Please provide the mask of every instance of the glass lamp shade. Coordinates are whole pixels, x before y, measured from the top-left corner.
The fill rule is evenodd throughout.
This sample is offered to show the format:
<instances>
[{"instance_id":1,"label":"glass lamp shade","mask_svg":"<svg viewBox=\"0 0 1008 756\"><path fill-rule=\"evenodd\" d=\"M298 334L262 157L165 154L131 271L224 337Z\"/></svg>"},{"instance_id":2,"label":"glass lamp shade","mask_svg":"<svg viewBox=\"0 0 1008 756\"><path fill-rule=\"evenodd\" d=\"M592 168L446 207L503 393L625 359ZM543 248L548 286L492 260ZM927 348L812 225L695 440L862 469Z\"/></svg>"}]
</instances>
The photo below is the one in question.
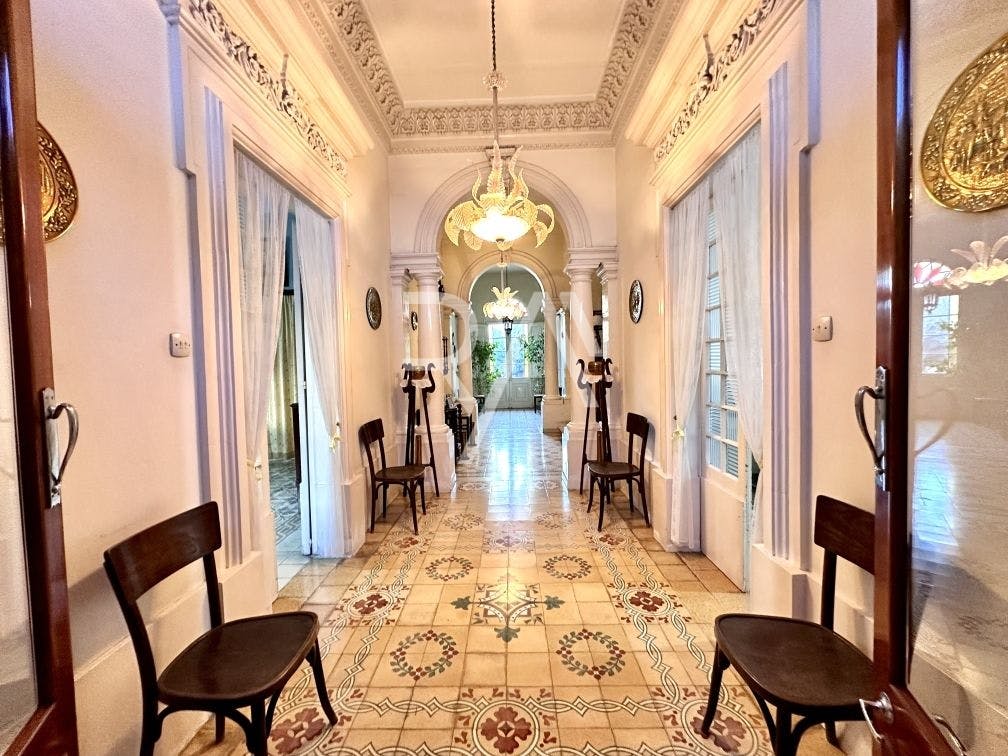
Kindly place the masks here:
<instances>
[{"instance_id":1,"label":"glass lamp shade","mask_svg":"<svg viewBox=\"0 0 1008 756\"><path fill-rule=\"evenodd\" d=\"M474 222L471 227L471 232L485 241L498 243L505 242L513 242L528 232L530 228L529 224L522 218L500 212L500 208L492 206L488 208L484 217Z\"/></svg>"}]
</instances>

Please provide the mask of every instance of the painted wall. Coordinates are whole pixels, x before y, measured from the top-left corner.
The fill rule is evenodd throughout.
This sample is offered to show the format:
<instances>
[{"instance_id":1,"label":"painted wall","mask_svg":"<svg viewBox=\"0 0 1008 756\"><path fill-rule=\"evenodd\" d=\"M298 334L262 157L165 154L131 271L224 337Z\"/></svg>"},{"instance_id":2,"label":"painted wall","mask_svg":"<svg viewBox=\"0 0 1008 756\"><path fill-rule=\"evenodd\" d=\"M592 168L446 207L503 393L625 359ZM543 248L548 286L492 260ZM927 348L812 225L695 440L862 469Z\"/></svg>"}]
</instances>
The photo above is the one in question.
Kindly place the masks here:
<instances>
[{"instance_id":1,"label":"painted wall","mask_svg":"<svg viewBox=\"0 0 1008 756\"><path fill-rule=\"evenodd\" d=\"M199 503L195 362L168 356L169 332L194 332L187 178L175 165L166 23L156 3L140 0L69 5L55 0L32 1L39 117L66 152L80 191L80 209L70 232L47 247L55 378L59 398L76 404L82 419L81 437L64 485L64 516L80 744L82 754L135 754L139 738L140 694L136 662L126 629L102 568L102 550L141 529ZM358 345L345 387L351 398L343 424L344 442L356 445L356 425L369 417L391 418L387 388L373 380L373 372L389 373L388 320L375 332L367 326L363 294L373 284L388 302L388 186L386 153L378 148L350 161L351 192L345 224L348 263L344 296L350 324L345 343ZM200 571L190 568L157 587L141 603L151 628L156 657L162 665L207 626L206 597ZM199 715L178 714L169 718L158 752L178 752L202 720ZM258 576L273 568L255 554L236 571L255 574L239 583L256 593L265 582ZM244 603L268 609L272 595L242 596ZM228 580L243 580L232 570L221 574L228 602Z\"/></svg>"}]
</instances>

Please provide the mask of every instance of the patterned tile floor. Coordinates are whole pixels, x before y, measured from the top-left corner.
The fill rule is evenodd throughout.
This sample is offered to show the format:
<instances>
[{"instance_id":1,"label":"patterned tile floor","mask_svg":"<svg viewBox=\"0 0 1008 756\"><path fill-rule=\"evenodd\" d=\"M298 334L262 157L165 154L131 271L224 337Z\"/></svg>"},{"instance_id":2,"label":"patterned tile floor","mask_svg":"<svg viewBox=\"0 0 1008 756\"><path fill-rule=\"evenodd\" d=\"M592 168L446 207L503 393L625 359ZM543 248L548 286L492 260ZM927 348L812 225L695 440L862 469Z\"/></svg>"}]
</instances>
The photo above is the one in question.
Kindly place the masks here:
<instances>
[{"instance_id":1,"label":"patterned tile floor","mask_svg":"<svg viewBox=\"0 0 1008 756\"><path fill-rule=\"evenodd\" d=\"M712 737L704 740L696 731L705 709L712 648L712 620L719 612L741 609L745 600L703 555L665 553L619 494L600 534L579 495L564 488L559 438L541 435L535 413L500 411L481 419L481 439L459 463L456 490L433 500L416 536L399 499L356 557L342 561L312 560L286 584L274 606L279 612L305 606L323 619L320 641L338 724L330 729L320 711L307 666L294 676L279 700L270 742L271 752L282 754L485 754L770 754L766 729L752 698L729 670ZM225 742L213 745L212 725L204 727L183 753L243 754L241 732L229 723ZM832 752L817 733L803 742L802 754Z\"/></svg>"}]
</instances>

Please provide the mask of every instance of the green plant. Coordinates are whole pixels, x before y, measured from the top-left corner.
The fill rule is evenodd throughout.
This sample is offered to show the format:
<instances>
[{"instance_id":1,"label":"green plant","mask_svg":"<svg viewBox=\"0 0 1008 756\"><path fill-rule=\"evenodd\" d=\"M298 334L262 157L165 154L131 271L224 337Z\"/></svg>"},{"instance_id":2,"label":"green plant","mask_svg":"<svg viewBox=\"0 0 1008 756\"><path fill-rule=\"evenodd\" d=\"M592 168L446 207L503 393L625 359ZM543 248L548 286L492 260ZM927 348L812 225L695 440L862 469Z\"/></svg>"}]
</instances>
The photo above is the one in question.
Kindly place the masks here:
<instances>
[{"instance_id":1,"label":"green plant","mask_svg":"<svg viewBox=\"0 0 1008 756\"><path fill-rule=\"evenodd\" d=\"M500 377L500 373L496 368L494 361L496 346L493 342L477 339L473 341L472 349L473 385L474 395L485 395L489 394L491 386Z\"/></svg>"},{"instance_id":2,"label":"green plant","mask_svg":"<svg viewBox=\"0 0 1008 756\"><path fill-rule=\"evenodd\" d=\"M543 332L539 332L526 337L520 337L520 347L524 359L534 367L533 374L531 378L534 393L540 394L544 392L544 359L545 337Z\"/></svg>"}]
</instances>

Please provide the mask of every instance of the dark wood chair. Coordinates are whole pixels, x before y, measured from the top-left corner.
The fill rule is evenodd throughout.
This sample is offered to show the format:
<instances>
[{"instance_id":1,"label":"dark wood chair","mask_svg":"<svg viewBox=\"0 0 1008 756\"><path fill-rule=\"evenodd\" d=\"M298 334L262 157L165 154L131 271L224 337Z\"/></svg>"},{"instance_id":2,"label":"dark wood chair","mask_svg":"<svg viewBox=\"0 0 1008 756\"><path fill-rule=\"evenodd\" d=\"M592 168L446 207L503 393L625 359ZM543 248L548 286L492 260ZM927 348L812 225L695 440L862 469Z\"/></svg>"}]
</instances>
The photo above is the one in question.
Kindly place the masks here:
<instances>
[{"instance_id":1,"label":"dark wood chair","mask_svg":"<svg viewBox=\"0 0 1008 756\"><path fill-rule=\"evenodd\" d=\"M247 749L256 756L267 755L267 742L278 697L289 679L306 659L311 666L322 707L332 725L337 721L325 685L318 640L319 620L313 612L290 612L224 621L214 556L221 543L217 502L209 502L144 530L104 552L104 565L126 621L138 661L141 681L143 716L140 755L152 755L167 715L184 709L214 713L217 739L222 740L225 716L238 723L244 730ZM200 558L203 562L209 602L210 629L190 644L158 676L146 624L138 607L138 599L163 580ZM249 716L238 710L248 706Z\"/></svg>"},{"instance_id":2,"label":"dark wood chair","mask_svg":"<svg viewBox=\"0 0 1008 756\"><path fill-rule=\"evenodd\" d=\"M388 467L384 445L384 430L382 420L378 418L362 425L358 433L360 442L366 450L370 476L371 508L370 531L374 531L378 493L381 489L383 499L382 512L383 519L387 513L388 490L389 486L402 486L409 497L412 514L414 532L418 535L418 525L416 505L416 488L420 488L422 512L426 514L425 486L424 485L426 466L421 464L411 464ZM379 449L380 467L376 467L372 446L377 442Z\"/></svg>"},{"instance_id":3,"label":"dark wood chair","mask_svg":"<svg viewBox=\"0 0 1008 756\"><path fill-rule=\"evenodd\" d=\"M860 698L873 698L872 663L859 649L833 630L837 556L842 557L874 575L874 514L823 495L816 499L814 542L825 549L823 572L820 623L782 617L741 614L724 614L715 619L716 645L709 698L700 734L708 738L715 713L724 670L731 665L750 688L764 715L777 756L795 756L801 736L813 725L825 724L829 741L837 746L835 721L861 721ZM768 703L776 707L776 723L771 716ZM793 727L792 716L802 717Z\"/></svg>"},{"instance_id":4,"label":"dark wood chair","mask_svg":"<svg viewBox=\"0 0 1008 756\"><path fill-rule=\"evenodd\" d=\"M645 523L650 526L644 482L644 461L647 442L650 432L650 425L646 417L628 412L626 425L629 435L627 463L601 460L590 460L587 465L590 472L588 512L593 507L594 489L597 483L599 490L599 510L598 531L602 531L605 502L611 502L611 494L617 481L626 481L629 500L630 513L634 513L634 500L633 483L638 483L641 497L641 506ZM635 438L640 440L638 464L633 464Z\"/></svg>"}]
</instances>

